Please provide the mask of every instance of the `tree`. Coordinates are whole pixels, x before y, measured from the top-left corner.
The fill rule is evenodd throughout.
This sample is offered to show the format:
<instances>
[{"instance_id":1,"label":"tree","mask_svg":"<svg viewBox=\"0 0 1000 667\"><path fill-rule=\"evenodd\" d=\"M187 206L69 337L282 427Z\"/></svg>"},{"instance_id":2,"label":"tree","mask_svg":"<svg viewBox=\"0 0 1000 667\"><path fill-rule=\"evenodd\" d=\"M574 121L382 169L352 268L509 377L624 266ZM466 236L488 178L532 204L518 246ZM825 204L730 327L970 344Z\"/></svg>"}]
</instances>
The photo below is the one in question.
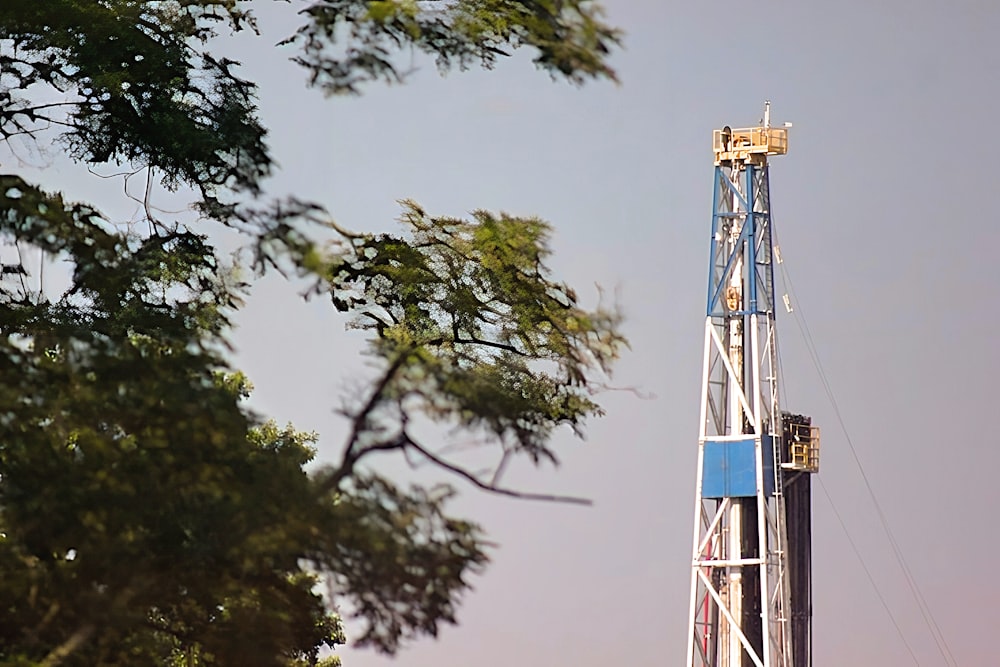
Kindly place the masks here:
<instances>
[{"instance_id":1,"label":"tree","mask_svg":"<svg viewBox=\"0 0 1000 667\"><path fill-rule=\"evenodd\" d=\"M402 488L358 463L381 451L427 461L489 492L522 495L503 486L500 473L513 456L556 462L548 437L560 425L580 430L587 416L597 415L595 372L607 372L623 342L614 310L580 308L570 287L552 278L545 264L550 228L542 221L476 211L471 220L431 217L413 202L403 203L403 234L356 234L331 223L320 205L294 200L266 202L264 180L273 168L254 101L255 85L237 74L237 64L211 53L215 30L253 30L253 15L234 0L54 0L0 6L0 138L62 144L73 159L93 170L112 165L191 194L200 217L168 220L147 206L145 231L107 219L93 204L71 202L16 173L0 173L0 236L21 251L32 248L71 266L70 288L55 296L33 288L22 261L4 264L0 297L0 491L0 665L317 664L322 649L345 641L337 608L357 619L357 641L393 654L403 642L454 621L458 599L488 560L481 528L446 513L451 486ZM604 58L620 37L586 0L441 2L325 0L306 5L301 29L287 40L312 83L332 93L356 93L370 80L403 81L392 56L407 47L433 55L442 69L491 64L516 47L532 48L539 67L574 81L615 76ZM213 223L243 232L257 276L275 268L293 271L367 332L380 374L346 415L352 427L341 458L307 474L315 436L256 417L242 405L250 383L226 363L229 321L248 287L219 257L210 237ZM484 478L454 463L409 426L418 415L480 435L497 453L496 474Z\"/></svg>"}]
</instances>

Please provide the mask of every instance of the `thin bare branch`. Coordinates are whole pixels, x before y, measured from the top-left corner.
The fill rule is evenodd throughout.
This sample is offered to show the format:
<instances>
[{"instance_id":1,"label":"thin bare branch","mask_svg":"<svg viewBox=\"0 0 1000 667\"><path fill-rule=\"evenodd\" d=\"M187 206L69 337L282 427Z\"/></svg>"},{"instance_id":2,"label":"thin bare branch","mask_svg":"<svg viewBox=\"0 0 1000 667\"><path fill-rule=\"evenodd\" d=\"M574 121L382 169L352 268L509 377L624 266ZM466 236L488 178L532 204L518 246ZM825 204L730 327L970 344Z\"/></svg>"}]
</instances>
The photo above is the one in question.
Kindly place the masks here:
<instances>
[{"instance_id":1,"label":"thin bare branch","mask_svg":"<svg viewBox=\"0 0 1000 667\"><path fill-rule=\"evenodd\" d=\"M357 462L363 457L371 453L398 450L402 449L405 454L405 448L409 440L403 436L398 436L397 438L346 453L339 468L320 485L321 493L327 493L337 488L342 481L352 474Z\"/></svg>"},{"instance_id":2,"label":"thin bare branch","mask_svg":"<svg viewBox=\"0 0 1000 667\"><path fill-rule=\"evenodd\" d=\"M512 345L481 339L474 336L467 338L460 337L457 326L453 327L453 342L459 344L480 345L512 353L520 356L527 357L531 355L514 347Z\"/></svg>"},{"instance_id":3,"label":"thin bare branch","mask_svg":"<svg viewBox=\"0 0 1000 667\"><path fill-rule=\"evenodd\" d=\"M78 628L69 638L51 651L48 654L39 664L39 667L56 667L61 664L71 655L90 639L97 627L92 623L85 623Z\"/></svg>"},{"instance_id":4,"label":"thin bare branch","mask_svg":"<svg viewBox=\"0 0 1000 667\"><path fill-rule=\"evenodd\" d=\"M510 459L514 452L510 449L505 449L501 458L501 459L496 468L491 479L490 484L494 486L498 484L502 475L508 464Z\"/></svg>"},{"instance_id":5,"label":"thin bare branch","mask_svg":"<svg viewBox=\"0 0 1000 667\"><path fill-rule=\"evenodd\" d=\"M589 506L593 504L592 500L580 497L522 492L497 486L484 482L464 469L441 458L407 437L407 445L442 468L464 479L482 490L500 495L521 499L583 505Z\"/></svg>"}]
</instances>

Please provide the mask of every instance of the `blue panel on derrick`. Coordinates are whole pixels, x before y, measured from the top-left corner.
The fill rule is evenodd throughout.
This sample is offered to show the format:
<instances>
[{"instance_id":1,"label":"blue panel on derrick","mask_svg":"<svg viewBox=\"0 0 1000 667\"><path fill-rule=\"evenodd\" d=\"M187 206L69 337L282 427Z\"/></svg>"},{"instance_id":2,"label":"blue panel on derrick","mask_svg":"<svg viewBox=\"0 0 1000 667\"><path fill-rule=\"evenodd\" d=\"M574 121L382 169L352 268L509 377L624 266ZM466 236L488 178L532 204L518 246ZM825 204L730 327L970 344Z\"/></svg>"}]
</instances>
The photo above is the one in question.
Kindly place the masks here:
<instances>
[{"instance_id":1,"label":"blue panel on derrick","mask_svg":"<svg viewBox=\"0 0 1000 667\"><path fill-rule=\"evenodd\" d=\"M705 442L702 481L702 494L703 498L753 497L757 494L756 473L756 440L752 438L742 440L710 441ZM763 478L766 496L772 494L774 485L772 440L768 435L762 439Z\"/></svg>"}]
</instances>

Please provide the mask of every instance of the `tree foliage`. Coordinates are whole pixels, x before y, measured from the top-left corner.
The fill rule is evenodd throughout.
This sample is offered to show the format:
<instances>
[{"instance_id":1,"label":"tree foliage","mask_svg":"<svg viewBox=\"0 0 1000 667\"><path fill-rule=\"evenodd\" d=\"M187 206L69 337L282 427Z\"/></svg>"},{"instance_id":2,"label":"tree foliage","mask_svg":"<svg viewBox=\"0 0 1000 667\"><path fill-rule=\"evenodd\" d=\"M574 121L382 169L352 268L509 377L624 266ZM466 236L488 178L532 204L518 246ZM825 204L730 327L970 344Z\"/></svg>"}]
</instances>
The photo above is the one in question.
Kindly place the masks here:
<instances>
[{"instance_id":1,"label":"tree foliage","mask_svg":"<svg viewBox=\"0 0 1000 667\"><path fill-rule=\"evenodd\" d=\"M256 86L213 49L224 33L255 29L249 5L231 0L51 0L0 4L0 140L63 148L71 159L92 170L118 168L190 194L199 217L170 219L146 206L146 230L112 220L91 203L72 202L4 165L0 169L0 241L18 255L3 262L0 301L0 665L314 665L345 637L340 614L350 617L354 641L388 653L455 620L458 602L488 558L480 527L446 512L451 486L400 486L359 462L380 451L424 461L490 492L525 496L502 485L501 473L512 457L557 462L549 437L561 425L580 431L587 416L600 414L594 379L608 371L623 341L614 309L586 310L546 266L550 228L542 220L476 211L469 220L432 217L411 201L403 203L403 234L355 234L330 222L321 205L293 200L267 202L265 179L274 169L255 102ZM392 57L404 48L429 53L443 69L493 63L514 48L531 48L539 66L572 81L614 76L605 57L619 37L587 0L456 0L442 2L325 0L300 4L302 27L280 46L305 68L307 80L331 93L356 93L366 81L405 79ZM341 458L307 470L317 435L281 427L246 410L249 381L229 367L228 327L249 285L217 255L211 223L243 231L258 273L289 266L367 333L378 373L344 413L351 427ZM458 464L411 427L421 417L479 436L497 452L494 472L482 477ZM69 288L57 295L39 287L21 259L37 251L69 268ZM339 240L331 246L317 240L332 233Z\"/></svg>"},{"instance_id":2,"label":"tree foliage","mask_svg":"<svg viewBox=\"0 0 1000 667\"><path fill-rule=\"evenodd\" d=\"M479 64L489 67L518 47L533 48L536 66L580 84L590 77L616 78L605 58L620 38L619 31L602 22L599 6L585 0L524 0L516 2L505 0L433 0L426 2L411 0L385 0L369 2L354 0L323 0L308 7L305 12L311 20L288 40L302 45L302 54L295 59L310 71L312 82L332 93L357 93L361 84L378 79L400 83L406 75L392 60L400 46L406 45L433 56L442 70Z\"/></svg>"},{"instance_id":3,"label":"tree foliage","mask_svg":"<svg viewBox=\"0 0 1000 667\"><path fill-rule=\"evenodd\" d=\"M618 315L613 311L588 312L577 306L574 290L551 279L544 263L548 250L549 226L542 221L476 211L471 220L429 217L415 202L405 202L403 221L410 235L346 235L342 251L336 254L316 288L328 290L337 309L356 314L355 326L373 331L372 352L386 363L370 400L353 412L352 445L341 464L340 475L349 474L354 460L369 449L391 446L414 449L423 457L438 459L413 439L406 427L414 411L468 431L481 431L500 446L503 464L512 454L525 454L535 461L558 461L548 442L553 428L565 424L579 430L586 416L600 412L587 381L594 370L608 371L622 340L616 329Z\"/></svg>"}]
</instances>

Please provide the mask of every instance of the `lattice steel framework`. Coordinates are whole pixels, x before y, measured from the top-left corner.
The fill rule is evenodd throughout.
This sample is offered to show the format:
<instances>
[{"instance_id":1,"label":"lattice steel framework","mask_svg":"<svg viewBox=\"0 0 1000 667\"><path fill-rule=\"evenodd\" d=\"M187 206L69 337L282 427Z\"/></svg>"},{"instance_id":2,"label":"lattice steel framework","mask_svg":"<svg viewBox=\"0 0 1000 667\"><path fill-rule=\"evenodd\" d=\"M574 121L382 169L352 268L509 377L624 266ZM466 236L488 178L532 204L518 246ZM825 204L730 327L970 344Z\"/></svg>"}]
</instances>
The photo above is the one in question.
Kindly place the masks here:
<instances>
[{"instance_id":1,"label":"lattice steel framework","mask_svg":"<svg viewBox=\"0 0 1000 667\"><path fill-rule=\"evenodd\" d=\"M709 266L692 562L689 634L687 667L806 667L793 664L783 478L786 473L800 474L798 466L783 455L782 418L779 406L777 354L775 331L774 251L770 205L768 157L787 152L787 128L770 128L768 109L761 127L733 130L727 127L714 133L715 175Z\"/></svg>"}]
</instances>

